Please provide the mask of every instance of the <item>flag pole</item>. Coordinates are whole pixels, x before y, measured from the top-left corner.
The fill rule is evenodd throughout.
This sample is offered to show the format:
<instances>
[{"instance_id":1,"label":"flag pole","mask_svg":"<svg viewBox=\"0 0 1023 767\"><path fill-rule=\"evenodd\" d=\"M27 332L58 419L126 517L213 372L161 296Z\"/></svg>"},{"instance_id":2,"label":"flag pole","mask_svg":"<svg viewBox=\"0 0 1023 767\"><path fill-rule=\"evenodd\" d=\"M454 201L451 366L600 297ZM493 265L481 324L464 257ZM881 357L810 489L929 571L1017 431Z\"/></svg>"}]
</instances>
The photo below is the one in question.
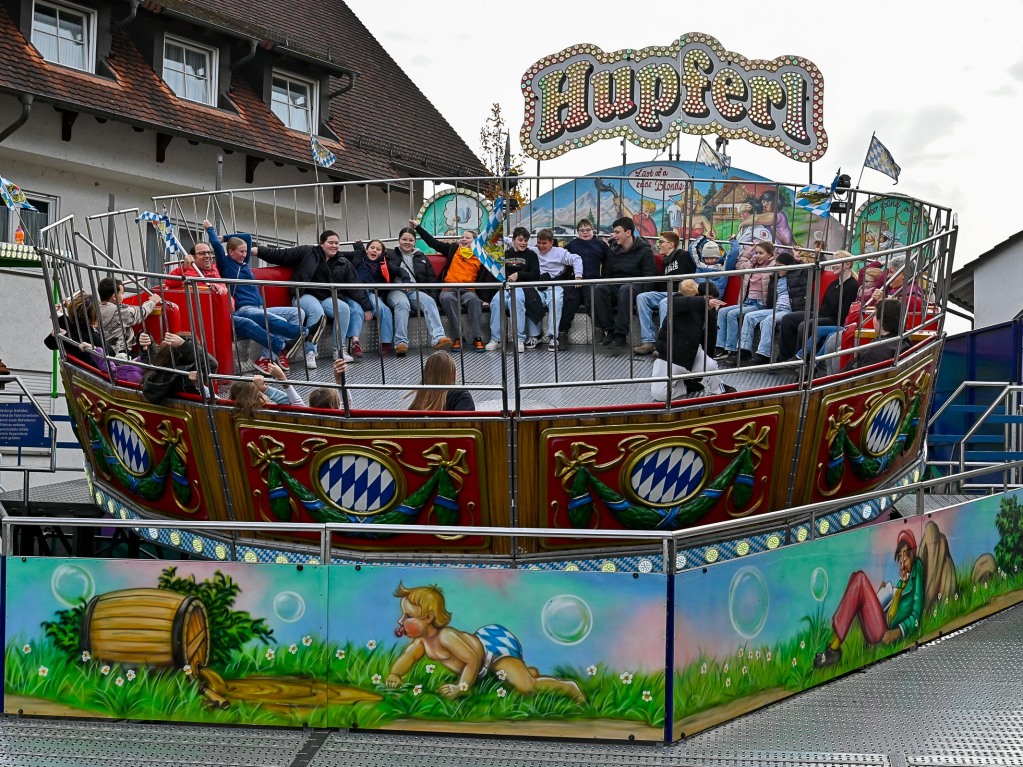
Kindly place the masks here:
<instances>
[{"instance_id":1,"label":"flag pole","mask_svg":"<svg viewBox=\"0 0 1023 767\"><path fill-rule=\"evenodd\" d=\"M865 158L861 167L861 171L857 183L857 189L861 185L863 173L865 169L866 160L869 155L870 148L876 135L876 131L872 133L871 141L868 145L868 152Z\"/></svg>"}]
</instances>

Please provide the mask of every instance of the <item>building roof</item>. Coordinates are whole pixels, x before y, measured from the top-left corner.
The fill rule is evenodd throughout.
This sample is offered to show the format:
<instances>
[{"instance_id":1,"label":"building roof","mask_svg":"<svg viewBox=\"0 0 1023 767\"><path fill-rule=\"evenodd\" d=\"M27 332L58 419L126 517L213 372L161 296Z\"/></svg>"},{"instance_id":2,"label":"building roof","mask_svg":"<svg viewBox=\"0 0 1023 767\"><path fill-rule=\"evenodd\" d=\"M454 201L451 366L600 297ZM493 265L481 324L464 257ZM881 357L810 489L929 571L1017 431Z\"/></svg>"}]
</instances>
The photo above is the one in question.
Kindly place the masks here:
<instances>
[{"instance_id":1,"label":"building roof","mask_svg":"<svg viewBox=\"0 0 1023 767\"><path fill-rule=\"evenodd\" d=\"M263 48L316 64L331 74L331 89L346 84L343 71L355 71L354 88L332 100L329 118L325 121L338 140L321 136L322 143L339 157L331 172L339 177L376 179L406 176L483 175L487 171L475 154L344 3L303 0L285 5L267 0L161 0L145 0L138 13L169 13L208 28L222 29L229 40L249 37ZM103 117L239 151L258 157L305 167L312 166L308 135L285 128L251 84L237 70L232 77L229 98L236 111L207 107L176 97L122 28L114 30L108 66L114 75L113 79L47 63L22 34L4 6L0 3L0 92L33 94L37 102L48 102L60 109Z\"/></svg>"},{"instance_id":2,"label":"building roof","mask_svg":"<svg viewBox=\"0 0 1023 767\"><path fill-rule=\"evenodd\" d=\"M957 304L970 311L975 311L974 284L974 275L977 268L1000 255L1023 241L1023 229L995 246L951 274L949 298Z\"/></svg>"}]
</instances>

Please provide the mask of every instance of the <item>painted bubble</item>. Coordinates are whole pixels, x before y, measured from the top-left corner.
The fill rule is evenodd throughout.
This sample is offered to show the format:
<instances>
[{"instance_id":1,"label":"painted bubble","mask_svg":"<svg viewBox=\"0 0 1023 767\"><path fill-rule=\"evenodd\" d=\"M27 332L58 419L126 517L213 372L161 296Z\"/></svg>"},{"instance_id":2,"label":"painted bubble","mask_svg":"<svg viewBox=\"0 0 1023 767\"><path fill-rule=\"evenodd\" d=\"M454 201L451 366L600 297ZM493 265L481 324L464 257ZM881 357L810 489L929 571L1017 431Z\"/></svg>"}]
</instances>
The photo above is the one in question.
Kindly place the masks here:
<instances>
[{"instance_id":1,"label":"painted bubble","mask_svg":"<svg viewBox=\"0 0 1023 767\"><path fill-rule=\"evenodd\" d=\"M304 614L306 609L306 605L302 596L295 592L289 591L284 591L275 596L273 602L273 608L275 615L283 621L288 622L294 622L300 619Z\"/></svg>"},{"instance_id":2,"label":"painted bubble","mask_svg":"<svg viewBox=\"0 0 1023 767\"><path fill-rule=\"evenodd\" d=\"M729 615L733 628L744 638L751 639L757 636L765 625L769 610L769 593L766 581L760 570L755 567L743 567L735 573L731 581L729 592Z\"/></svg>"},{"instance_id":3,"label":"painted bubble","mask_svg":"<svg viewBox=\"0 0 1023 767\"><path fill-rule=\"evenodd\" d=\"M548 600L541 611L541 621L544 632L554 642L564 645L573 645L582 642L589 634L593 626L592 611L586 602L574 595L559 595Z\"/></svg>"},{"instance_id":4,"label":"painted bubble","mask_svg":"<svg viewBox=\"0 0 1023 767\"><path fill-rule=\"evenodd\" d=\"M92 598L95 592L95 585L91 573L80 566L69 564L63 564L54 569L51 578L51 590L54 596L63 604L69 606L75 606Z\"/></svg>"},{"instance_id":5,"label":"painted bubble","mask_svg":"<svg viewBox=\"0 0 1023 767\"><path fill-rule=\"evenodd\" d=\"M818 567L813 570L810 579L810 590L814 599L819 602L823 602L828 593L829 581L827 572L822 567Z\"/></svg>"}]
</instances>

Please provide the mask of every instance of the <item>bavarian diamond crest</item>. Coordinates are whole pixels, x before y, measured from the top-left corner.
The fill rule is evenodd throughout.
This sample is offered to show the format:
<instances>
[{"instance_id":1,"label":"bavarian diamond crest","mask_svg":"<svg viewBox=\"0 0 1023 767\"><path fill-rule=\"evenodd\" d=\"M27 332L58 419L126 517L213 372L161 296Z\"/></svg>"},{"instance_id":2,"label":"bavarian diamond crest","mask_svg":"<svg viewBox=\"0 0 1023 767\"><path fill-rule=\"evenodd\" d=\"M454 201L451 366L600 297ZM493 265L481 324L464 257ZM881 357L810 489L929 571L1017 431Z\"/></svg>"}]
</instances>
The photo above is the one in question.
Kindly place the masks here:
<instances>
[{"instance_id":1,"label":"bavarian diamond crest","mask_svg":"<svg viewBox=\"0 0 1023 767\"><path fill-rule=\"evenodd\" d=\"M125 421L115 418L109 421L109 434L116 454L127 469L134 474L139 475L147 473L150 467L150 457L144 440L135 428Z\"/></svg>"},{"instance_id":2,"label":"bavarian diamond crest","mask_svg":"<svg viewBox=\"0 0 1023 767\"><path fill-rule=\"evenodd\" d=\"M699 488L703 480L706 468L702 454L688 446L672 445L653 450L637 461L633 467L629 479L631 487L636 497L655 505L670 505L681 502Z\"/></svg>"},{"instance_id":3,"label":"bavarian diamond crest","mask_svg":"<svg viewBox=\"0 0 1023 767\"><path fill-rule=\"evenodd\" d=\"M884 404L875 414L869 425L866 435L865 451L873 456L881 455L889 449L896 438L901 420L903 416L903 402L897 398L893 398Z\"/></svg>"},{"instance_id":4,"label":"bavarian diamond crest","mask_svg":"<svg viewBox=\"0 0 1023 767\"><path fill-rule=\"evenodd\" d=\"M325 495L333 502L344 509L356 512L372 512L386 507L394 498L397 489L395 479L390 470L378 460L359 454L344 453L331 457L320 466L318 473L318 480Z\"/></svg>"}]
</instances>

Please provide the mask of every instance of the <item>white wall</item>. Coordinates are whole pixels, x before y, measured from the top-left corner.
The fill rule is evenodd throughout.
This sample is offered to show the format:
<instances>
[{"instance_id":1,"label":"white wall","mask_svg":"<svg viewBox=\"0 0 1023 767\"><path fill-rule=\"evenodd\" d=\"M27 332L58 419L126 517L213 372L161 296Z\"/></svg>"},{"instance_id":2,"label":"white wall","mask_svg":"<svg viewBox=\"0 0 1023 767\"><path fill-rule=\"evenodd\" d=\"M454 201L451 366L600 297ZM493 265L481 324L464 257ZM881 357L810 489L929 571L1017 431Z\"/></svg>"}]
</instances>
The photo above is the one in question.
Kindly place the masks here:
<instances>
[{"instance_id":1,"label":"white wall","mask_svg":"<svg viewBox=\"0 0 1023 767\"><path fill-rule=\"evenodd\" d=\"M1019 289L1023 282L1023 241L979 263L974 272L974 285L975 327L979 328L1009 321L1023 310L1023 292Z\"/></svg>"}]
</instances>

